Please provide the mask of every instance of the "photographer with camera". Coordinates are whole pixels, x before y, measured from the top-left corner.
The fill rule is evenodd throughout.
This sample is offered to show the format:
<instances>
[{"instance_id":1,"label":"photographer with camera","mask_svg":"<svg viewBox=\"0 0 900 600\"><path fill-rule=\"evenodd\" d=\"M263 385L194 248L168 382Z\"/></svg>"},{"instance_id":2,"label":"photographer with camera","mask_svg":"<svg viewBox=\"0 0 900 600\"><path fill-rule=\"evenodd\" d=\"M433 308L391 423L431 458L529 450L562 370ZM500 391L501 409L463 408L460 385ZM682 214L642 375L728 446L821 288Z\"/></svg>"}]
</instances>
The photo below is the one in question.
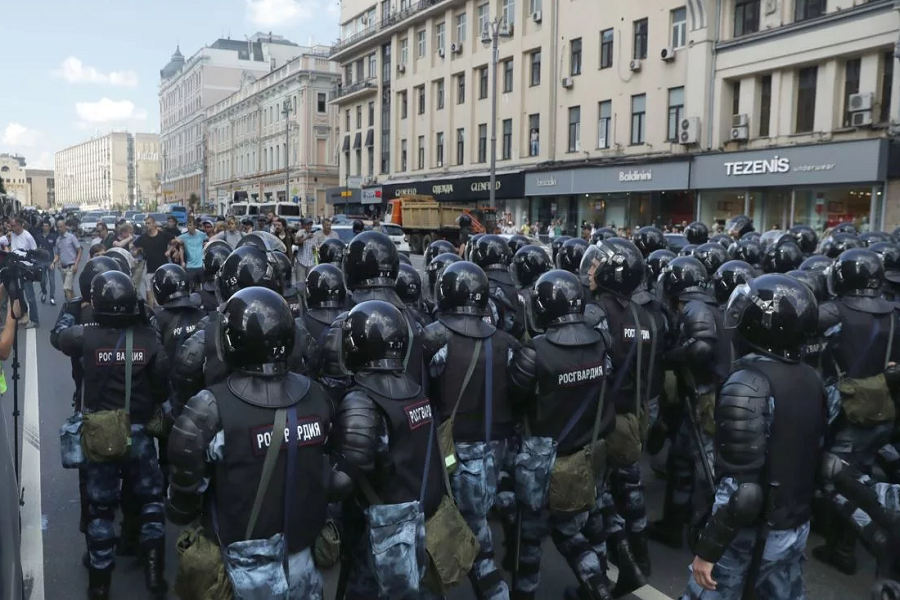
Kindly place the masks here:
<instances>
[{"instance_id":1,"label":"photographer with camera","mask_svg":"<svg viewBox=\"0 0 900 600\"><path fill-rule=\"evenodd\" d=\"M11 233L9 237L11 251L18 251L22 253L37 250L37 245L33 237L25 228L24 218L19 217L14 217L11 221ZM39 328L39 316L33 280L21 280L22 290L24 293L24 297L28 305L28 313L24 322L27 328Z\"/></svg>"}]
</instances>

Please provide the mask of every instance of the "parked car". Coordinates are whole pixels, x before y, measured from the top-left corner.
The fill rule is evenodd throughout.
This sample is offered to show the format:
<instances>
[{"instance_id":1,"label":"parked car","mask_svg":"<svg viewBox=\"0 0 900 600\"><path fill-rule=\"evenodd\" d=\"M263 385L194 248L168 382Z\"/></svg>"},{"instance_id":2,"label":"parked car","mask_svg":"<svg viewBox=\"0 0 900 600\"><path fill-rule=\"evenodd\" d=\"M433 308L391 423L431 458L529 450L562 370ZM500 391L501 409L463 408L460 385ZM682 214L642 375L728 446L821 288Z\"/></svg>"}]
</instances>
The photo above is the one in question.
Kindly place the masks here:
<instances>
[{"instance_id":1,"label":"parked car","mask_svg":"<svg viewBox=\"0 0 900 600\"><path fill-rule=\"evenodd\" d=\"M403 232L402 228L396 225L388 224L384 224L380 226L380 230L388 236L397 248L399 252L409 255L411 250L408 240L408 236Z\"/></svg>"}]
</instances>

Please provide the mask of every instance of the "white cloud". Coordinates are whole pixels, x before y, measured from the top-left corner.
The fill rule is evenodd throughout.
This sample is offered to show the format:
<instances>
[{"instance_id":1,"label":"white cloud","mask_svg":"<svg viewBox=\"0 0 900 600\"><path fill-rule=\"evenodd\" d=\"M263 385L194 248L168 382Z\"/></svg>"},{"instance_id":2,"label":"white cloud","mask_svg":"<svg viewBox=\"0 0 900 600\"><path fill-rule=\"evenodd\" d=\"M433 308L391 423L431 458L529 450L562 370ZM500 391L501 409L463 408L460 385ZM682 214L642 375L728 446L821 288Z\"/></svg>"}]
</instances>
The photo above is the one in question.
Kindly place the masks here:
<instances>
[{"instance_id":1,"label":"white cloud","mask_svg":"<svg viewBox=\"0 0 900 600\"><path fill-rule=\"evenodd\" d=\"M118 122L132 120L147 120L148 114L146 110L137 108L130 100L115 101L104 98L96 102L82 102L76 103L76 113L82 122L92 124Z\"/></svg>"},{"instance_id":2,"label":"white cloud","mask_svg":"<svg viewBox=\"0 0 900 600\"><path fill-rule=\"evenodd\" d=\"M41 152L37 160L29 158L27 164L28 168L35 169L54 169L54 158L52 153L48 152Z\"/></svg>"},{"instance_id":3,"label":"white cloud","mask_svg":"<svg viewBox=\"0 0 900 600\"><path fill-rule=\"evenodd\" d=\"M326 11L330 17L339 18L340 14L341 5L339 0L326 0Z\"/></svg>"},{"instance_id":4,"label":"white cloud","mask_svg":"<svg viewBox=\"0 0 900 600\"><path fill-rule=\"evenodd\" d=\"M31 147L35 145L39 137L39 133L15 122L10 122L6 127L0 139L0 145L19 147Z\"/></svg>"},{"instance_id":5,"label":"white cloud","mask_svg":"<svg viewBox=\"0 0 900 600\"><path fill-rule=\"evenodd\" d=\"M94 67L85 65L77 57L69 56L62 63L59 70L54 71L54 75L70 83L88 83L107 84L120 87L136 87L138 83L137 74L133 71L112 71L105 73Z\"/></svg>"},{"instance_id":6,"label":"white cloud","mask_svg":"<svg viewBox=\"0 0 900 600\"><path fill-rule=\"evenodd\" d=\"M309 19L313 16L312 2L308 0L245 0L247 9L247 18L255 26L268 28L290 26Z\"/></svg>"}]
</instances>

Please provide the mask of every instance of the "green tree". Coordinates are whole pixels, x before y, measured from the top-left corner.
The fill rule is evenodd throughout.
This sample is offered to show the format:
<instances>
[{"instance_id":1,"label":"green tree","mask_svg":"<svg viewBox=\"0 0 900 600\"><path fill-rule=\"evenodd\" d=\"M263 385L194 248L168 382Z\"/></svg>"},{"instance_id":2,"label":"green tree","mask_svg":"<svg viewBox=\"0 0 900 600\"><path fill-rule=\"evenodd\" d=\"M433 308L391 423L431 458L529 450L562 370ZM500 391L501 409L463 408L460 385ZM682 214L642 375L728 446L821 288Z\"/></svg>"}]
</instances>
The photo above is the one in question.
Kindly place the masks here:
<instances>
[{"instance_id":1,"label":"green tree","mask_svg":"<svg viewBox=\"0 0 900 600\"><path fill-rule=\"evenodd\" d=\"M6 192L5 186L4 186L2 177L1 179L0 177L0 194L5 194Z\"/></svg>"},{"instance_id":2,"label":"green tree","mask_svg":"<svg viewBox=\"0 0 900 600\"><path fill-rule=\"evenodd\" d=\"M199 198L196 193L191 193L188 199L188 203L192 211L196 211L199 203Z\"/></svg>"}]
</instances>

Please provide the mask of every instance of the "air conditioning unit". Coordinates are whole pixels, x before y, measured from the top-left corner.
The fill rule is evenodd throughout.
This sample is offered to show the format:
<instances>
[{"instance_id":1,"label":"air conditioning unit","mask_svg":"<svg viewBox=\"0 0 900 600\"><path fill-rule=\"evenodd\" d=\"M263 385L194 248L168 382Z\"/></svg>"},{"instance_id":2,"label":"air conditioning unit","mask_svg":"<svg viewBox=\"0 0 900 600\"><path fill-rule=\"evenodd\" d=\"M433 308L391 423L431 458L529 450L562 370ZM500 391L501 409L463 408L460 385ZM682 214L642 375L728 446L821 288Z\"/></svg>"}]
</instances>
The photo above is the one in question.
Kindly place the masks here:
<instances>
[{"instance_id":1,"label":"air conditioning unit","mask_svg":"<svg viewBox=\"0 0 900 600\"><path fill-rule=\"evenodd\" d=\"M463 48L463 44L454 42L455 43L452 43L450 48L451 54L461 54Z\"/></svg>"},{"instance_id":2,"label":"air conditioning unit","mask_svg":"<svg viewBox=\"0 0 900 600\"><path fill-rule=\"evenodd\" d=\"M874 94L870 92L868 93L858 93L849 95L848 102L849 112L868 111L872 110L874 99Z\"/></svg>"},{"instance_id":3,"label":"air conditioning unit","mask_svg":"<svg viewBox=\"0 0 900 600\"><path fill-rule=\"evenodd\" d=\"M536 12L532 13L532 18L533 22L537 23L541 23L542 21L542 11L534 11Z\"/></svg>"},{"instance_id":4,"label":"air conditioning unit","mask_svg":"<svg viewBox=\"0 0 900 600\"><path fill-rule=\"evenodd\" d=\"M670 62L675 60L675 52L674 48L670 47L666 47L661 50L660 55L661 59L666 62Z\"/></svg>"},{"instance_id":5,"label":"air conditioning unit","mask_svg":"<svg viewBox=\"0 0 900 600\"><path fill-rule=\"evenodd\" d=\"M403 63L398 63L397 68L397 72L401 74L405 73L406 71L406 65Z\"/></svg>"},{"instance_id":6,"label":"air conditioning unit","mask_svg":"<svg viewBox=\"0 0 900 600\"><path fill-rule=\"evenodd\" d=\"M732 128L748 127L749 123L748 114L736 114L732 116Z\"/></svg>"},{"instance_id":7,"label":"air conditioning unit","mask_svg":"<svg viewBox=\"0 0 900 600\"><path fill-rule=\"evenodd\" d=\"M512 36L514 32L514 28L513 24L511 24L504 20L501 24L498 33L499 37L508 37Z\"/></svg>"},{"instance_id":8,"label":"air conditioning unit","mask_svg":"<svg viewBox=\"0 0 900 600\"><path fill-rule=\"evenodd\" d=\"M700 139L700 117L687 117L682 119L679 124L679 133L678 142L683 145L689 145L699 143Z\"/></svg>"},{"instance_id":9,"label":"air conditioning unit","mask_svg":"<svg viewBox=\"0 0 900 600\"><path fill-rule=\"evenodd\" d=\"M438 48L438 54L442 59L445 55L445 50L443 47L439 47L441 48Z\"/></svg>"},{"instance_id":10,"label":"air conditioning unit","mask_svg":"<svg viewBox=\"0 0 900 600\"><path fill-rule=\"evenodd\" d=\"M851 123L853 127L867 127L873 125L872 110L866 110L864 111L859 111L851 113Z\"/></svg>"},{"instance_id":11,"label":"air conditioning unit","mask_svg":"<svg viewBox=\"0 0 900 600\"><path fill-rule=\"evenodd\" d=\"M563 77L561 83L562 83L562 87L566 89L572 89L574 84L574 79L571 77Z\"/></svg>"},{"instance_id":12,"label":"air conditioning unit","mask_svg":"<svg viewBox=\"0 0 900 600\"><path fill-rule=\"evenodd\" d=\"M738 126L736 127L732 127L730 133L730 137L731 141L747 141L749 138L749 127L745 126Z\"/></svg>"},{"instance_id":13,"label":"air conditioning unit","mask_svg":"<svg viewBox=\"0 0 900 600\"><path fill-rule=\"evenodd\" d=\"M630 61L629 65L629 69L633 72L637 72L641 71L642 63L640 59L634 59Z\"/></svg>"}]
</instances>

